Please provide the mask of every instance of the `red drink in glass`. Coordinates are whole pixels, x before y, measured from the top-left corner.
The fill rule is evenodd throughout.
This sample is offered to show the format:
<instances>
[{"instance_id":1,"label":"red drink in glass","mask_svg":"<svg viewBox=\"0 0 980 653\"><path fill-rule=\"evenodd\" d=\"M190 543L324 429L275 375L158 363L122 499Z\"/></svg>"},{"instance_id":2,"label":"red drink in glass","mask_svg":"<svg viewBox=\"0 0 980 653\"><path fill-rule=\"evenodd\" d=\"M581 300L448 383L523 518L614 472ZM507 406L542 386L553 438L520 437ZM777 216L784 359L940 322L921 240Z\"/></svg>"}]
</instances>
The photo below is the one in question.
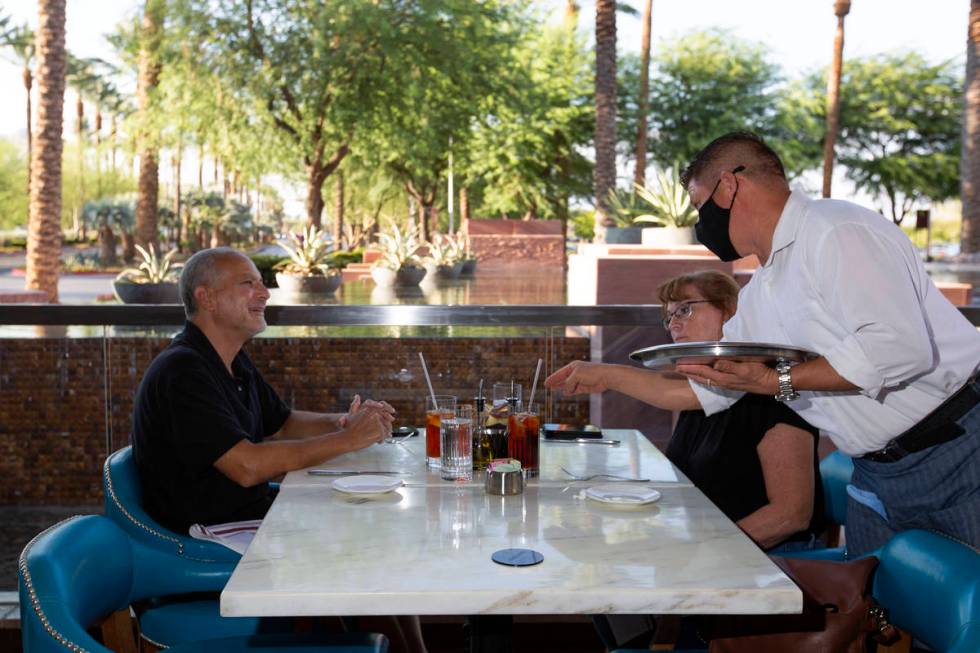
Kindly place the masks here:
<instances>
[{"instance_id":1,"label":"red drink in glass","mask_svg":"<svg viewBox=\"0 0 980 653\"><path fill-rule=\"evenodd\" d=\"M533 412L520 412L509 416L508 451L508 456L519 461L529 476L536 476L538 471L540 419L538 414Z\"/></svg>"},{"instance_id":2,"label":"red drink in glass","mask_svg":"<svg viewBox=\"0 0 980 653\"><path fill-rule=\"evenodd\" d=\"M454 417L456 408L456 397L448 395L429 396L426 401L426 460L428 468L439 468L441 464L440 429L442 419L450 419Z\"/></svg>"}]
</instances>

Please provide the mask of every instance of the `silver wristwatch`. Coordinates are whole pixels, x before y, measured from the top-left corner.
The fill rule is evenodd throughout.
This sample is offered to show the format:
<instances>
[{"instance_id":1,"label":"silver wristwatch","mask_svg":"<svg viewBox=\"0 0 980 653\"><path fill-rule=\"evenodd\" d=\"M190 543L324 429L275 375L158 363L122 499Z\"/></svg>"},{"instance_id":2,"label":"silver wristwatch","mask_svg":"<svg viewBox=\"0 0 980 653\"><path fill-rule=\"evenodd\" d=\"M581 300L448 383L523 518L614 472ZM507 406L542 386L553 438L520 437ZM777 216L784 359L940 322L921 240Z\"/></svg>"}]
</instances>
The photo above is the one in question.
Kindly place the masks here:
<instances>
[{"instance_id":1,"label":"silver wristwatch","mask_svg":"<svg viewBox=\"0 0 980 653\"><path fill-rule=\"evenodd\" d=\"M783 402L796 400L800 397L799 393L795 391L792 384L791 371L791 366L789 362L781 359L776 366L778 388L778 392L774 396L775 400Z\"/></svg>"}]
</instances>

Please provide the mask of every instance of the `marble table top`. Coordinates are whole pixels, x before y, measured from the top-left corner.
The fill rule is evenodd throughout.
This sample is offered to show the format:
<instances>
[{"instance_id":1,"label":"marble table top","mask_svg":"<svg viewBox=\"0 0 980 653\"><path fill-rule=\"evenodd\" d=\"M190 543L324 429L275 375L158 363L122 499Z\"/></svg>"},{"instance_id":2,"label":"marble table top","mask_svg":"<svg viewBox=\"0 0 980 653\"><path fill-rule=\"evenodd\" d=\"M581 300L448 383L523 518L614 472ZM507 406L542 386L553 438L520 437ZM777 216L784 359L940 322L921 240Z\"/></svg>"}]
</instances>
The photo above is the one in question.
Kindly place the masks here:
<instances>
[{"instance_id":1,"label":"marble table top","mask_svg":"<svg viewBox=\"0 0 980 653\"><path fill-rule=\"evenodd\" d=\"M607 437L622 440L618 446L541 443L541 478L531 480L523 495L505 497L486 495L480 482L453 483L425 470L422 443L382 444L317 465L323 469L405 469L405 487L385 495L347 495L331 489L332 478L307 475L303 470L288 475L276 500L220 597L223 616L287 616L399 614L550 614L635 613L652 614L789 613L801 611L803 597L797 587L729 520L637 431L607 430ZM560 466L580 475L603 472L648 478L662 496L658 502L642 507L612 507L583 497L585 488L608 481L570 482ZM525 568L504 567L491 561L491 553L504 548L530 548L544 555L543 563Z\"/></svg>"}]
</instances>

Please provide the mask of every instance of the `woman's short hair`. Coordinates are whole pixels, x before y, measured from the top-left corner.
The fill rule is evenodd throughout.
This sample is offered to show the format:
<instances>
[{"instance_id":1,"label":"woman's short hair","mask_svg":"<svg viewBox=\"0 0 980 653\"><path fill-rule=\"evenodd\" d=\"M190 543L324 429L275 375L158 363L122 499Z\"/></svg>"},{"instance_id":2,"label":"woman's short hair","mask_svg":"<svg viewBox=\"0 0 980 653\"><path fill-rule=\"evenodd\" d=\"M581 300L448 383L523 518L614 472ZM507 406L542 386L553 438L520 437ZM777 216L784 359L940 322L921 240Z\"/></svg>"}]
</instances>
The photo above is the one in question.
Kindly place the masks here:
<instances>
[{"instance_id":1,"label":"woman's short hair","mask_svg":"<svg viewBox=\"0 0 980 653\"><path fill-rule=\"evenodd\" d=\"M736 312L738 295L740 288L738 284L730 274L713 270L704 270L677 276L666 281L658 287L658 294L665 317L667 303L682 301L689 298L685 290L690 286L695 287L702 297L724 313L732 314Z\"/></svg>"}]
</instances>

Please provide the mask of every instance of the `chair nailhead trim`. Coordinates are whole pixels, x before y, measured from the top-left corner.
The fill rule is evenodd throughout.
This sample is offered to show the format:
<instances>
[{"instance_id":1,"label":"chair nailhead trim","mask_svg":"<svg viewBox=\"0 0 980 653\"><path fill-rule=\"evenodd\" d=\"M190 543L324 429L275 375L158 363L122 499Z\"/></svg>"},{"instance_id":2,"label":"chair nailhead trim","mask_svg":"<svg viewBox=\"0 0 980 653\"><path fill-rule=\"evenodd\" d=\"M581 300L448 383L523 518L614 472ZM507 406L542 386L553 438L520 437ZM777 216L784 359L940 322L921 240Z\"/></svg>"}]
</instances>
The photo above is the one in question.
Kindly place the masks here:
<instances>
[{"instance_id":1,"label":"chair nailhead trim","mask_svg":"<svg viewBox=\"0 0 980 653\"><path fill-rule=\"evenodd\" d=\"M76 653L88 653L87 649L85 649L71 641L52 627L46 615L42 609L34 587L27 563L27 554L39 538L61 525L80 518L80 514L68 518L49 527L30 540L22 552L19 559L19 569L29 596L30 602L42 625L49 634L64 647Z\"/></svg>"}]
</instances>

